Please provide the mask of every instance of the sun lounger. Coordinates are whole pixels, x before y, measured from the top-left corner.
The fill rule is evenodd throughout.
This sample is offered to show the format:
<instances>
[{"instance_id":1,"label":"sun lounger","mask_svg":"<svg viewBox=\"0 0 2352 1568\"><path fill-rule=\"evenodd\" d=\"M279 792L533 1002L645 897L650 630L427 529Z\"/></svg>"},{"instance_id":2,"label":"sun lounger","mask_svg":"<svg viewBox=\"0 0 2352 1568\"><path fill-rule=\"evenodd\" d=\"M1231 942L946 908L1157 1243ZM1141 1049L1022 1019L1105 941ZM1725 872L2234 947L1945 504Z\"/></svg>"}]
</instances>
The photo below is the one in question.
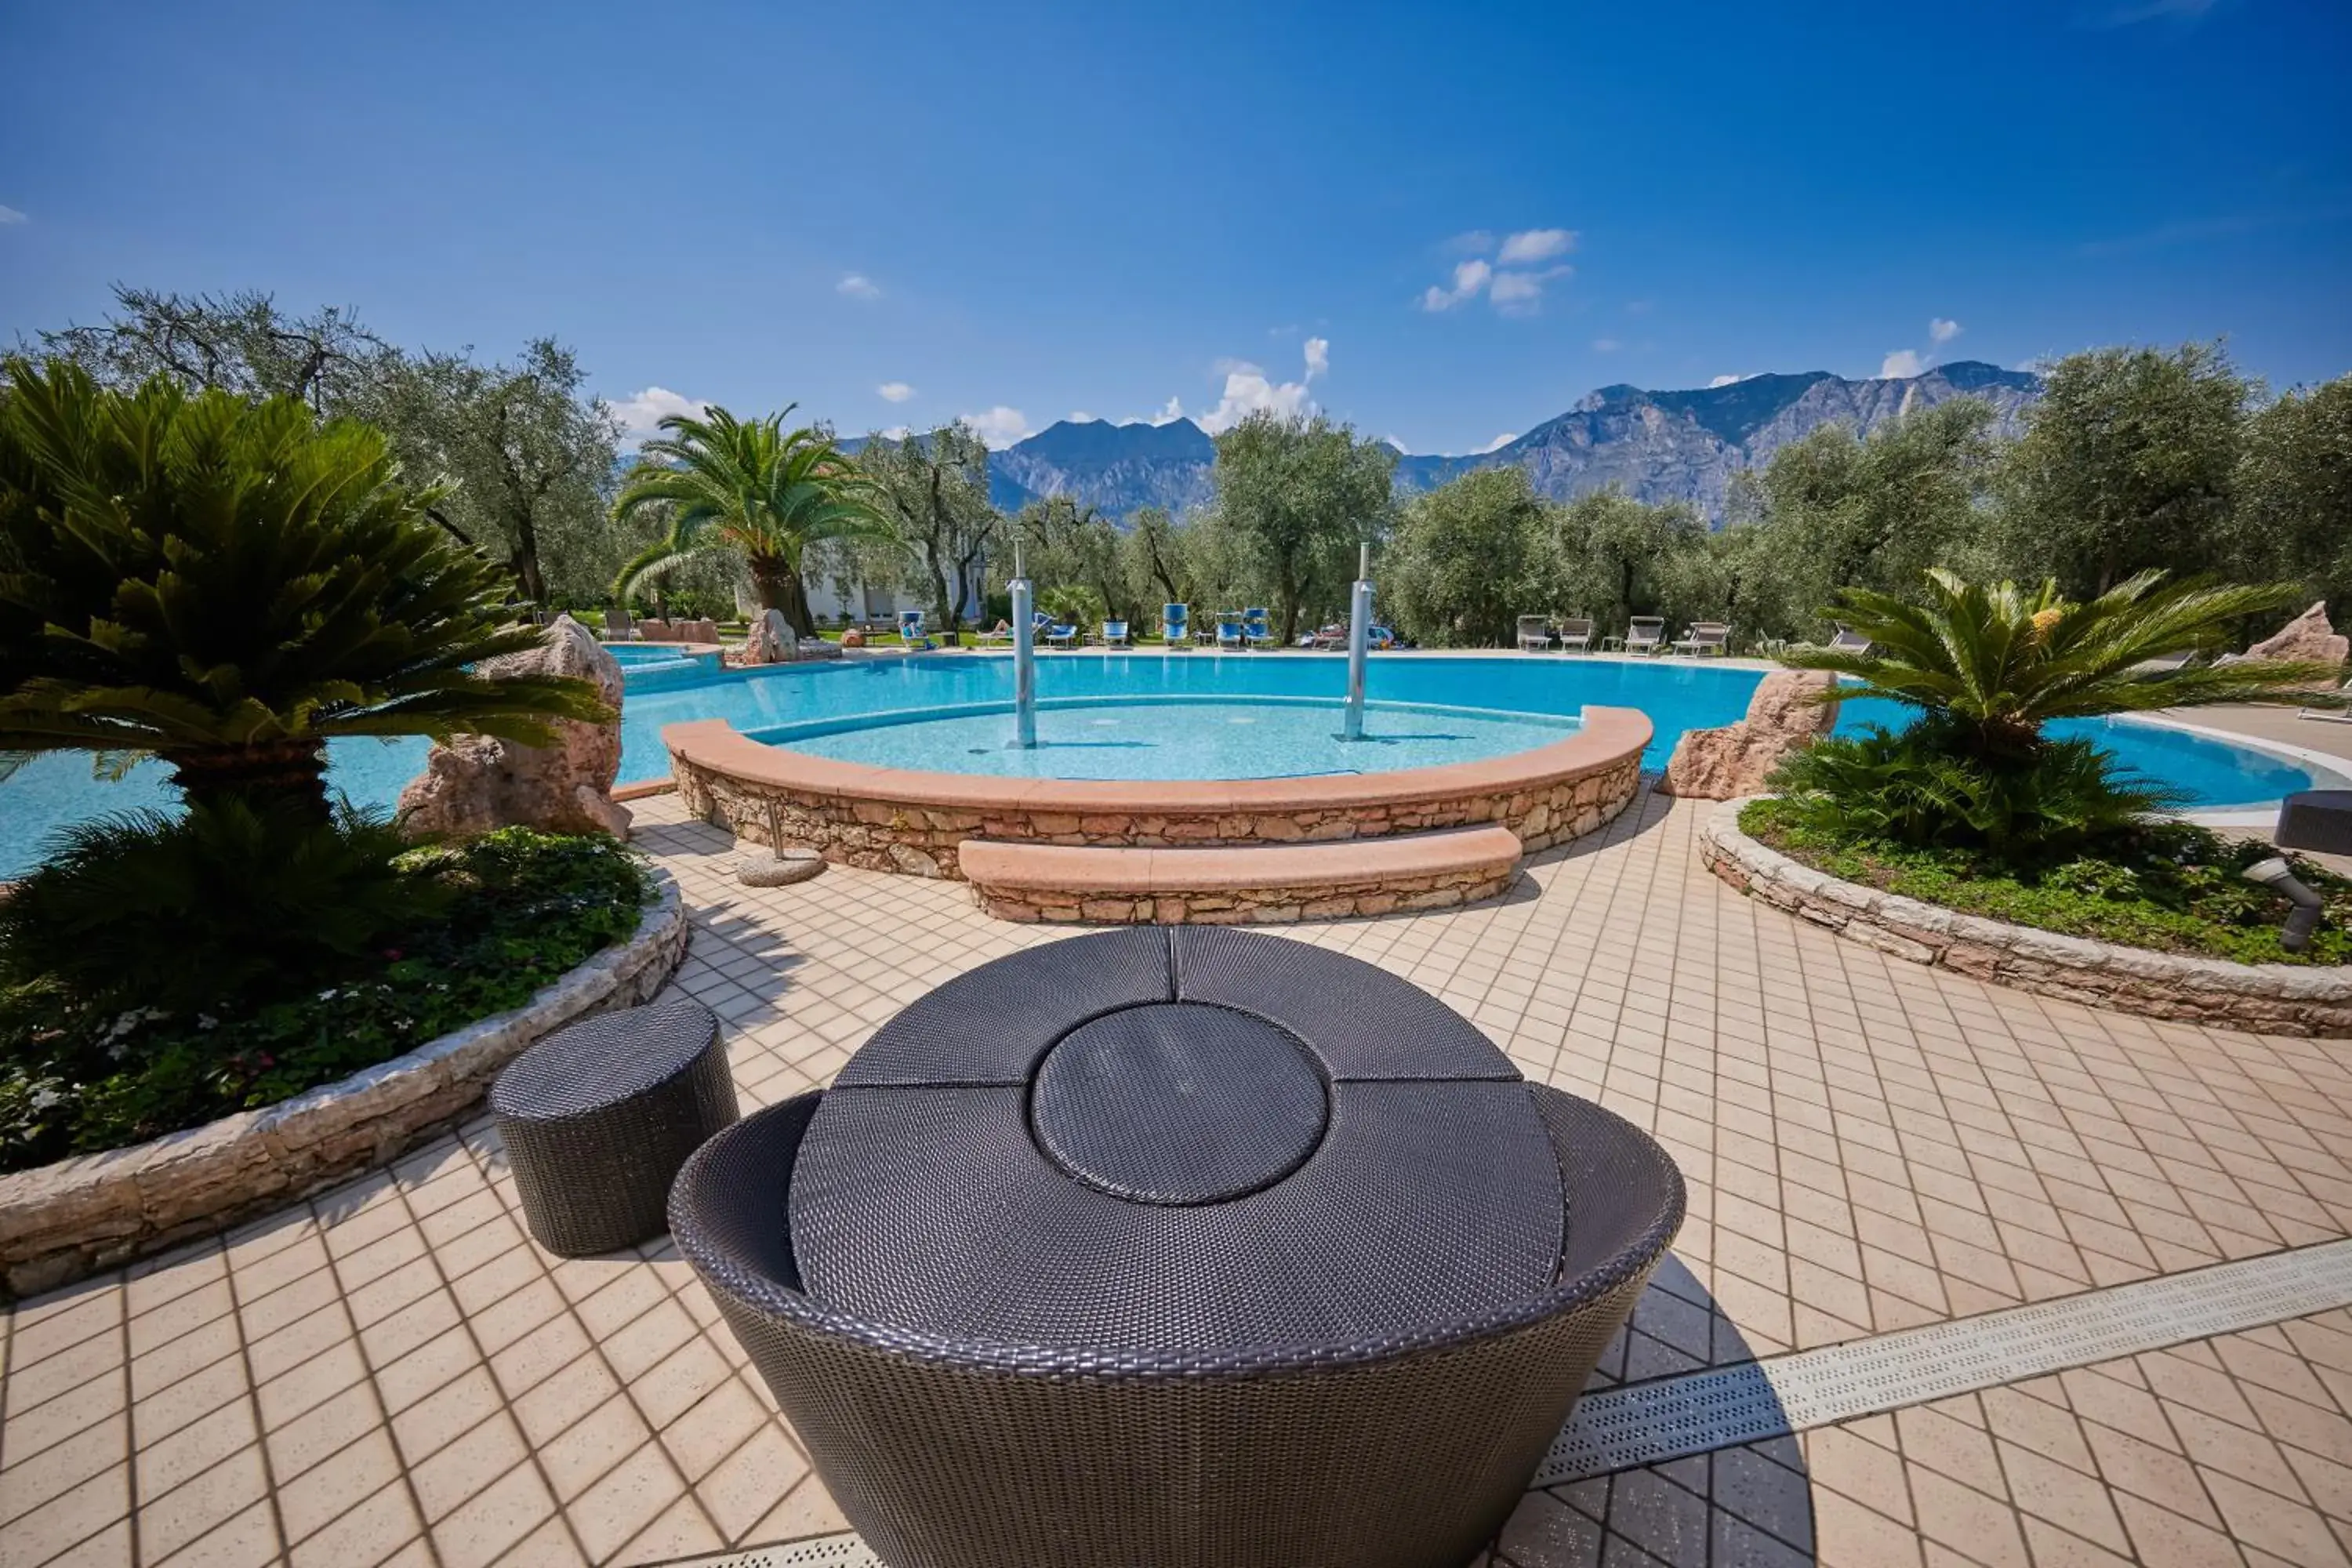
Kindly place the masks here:
<instances>
[{"instance_id":1,"label":"sun lounger","mask_svg":"<svg viewBox=\"0 0 2352 1568\"><path fill-rule=\"evenodd\" d=\"M2298 710L2297 718L2340 723L2352 723L2352 708L2318 708L2305 707ZM2336 691L2352 704L2352 679L2348 679Z\"/></svg>"},{"instance_id":2,"label":"sun lounger","mask_svg":"<svg viewBox=\"0 0 2352 1568\"><path fill-rule=\"evenodd\" d=\"M1684 637L1673 644L1672 652L1703 658L1711 653L1718 657L1727 654L1731 626L1727 623L1700 622L1692 624Z\"/></svg>"},{"instance_id":3,"label":"sun lounger","mask_svg":"<svg viewBox=\"0 0 2352 1568\"><path fill-rule=\"evenodd\" d=\"M1051 647L1066 649L1076 648L1081 629L1075 624L1055 624L1048 626L1045 635L1045 640Z\"/></svg>"},{"instance_id":4,"label":"sun lounger","mask_svg":"<svg viewBox=\"0 0 2352 1568\"><path fill-rule=\"evenodd\" d=\"M1631 616L1623 646L1625 652L1654 654L1665 646L1664 618L1659 616Z\"/></svg>"},{"instance_id":5,"label":"sun lounger","mask_svg":"<svg viewBox=\"0 0 2352 1568\"><path fill-rule=\"evenodd\" d=\"M1219 649L1245 649L1247 646L1244 636L1243 622L1240 617L1220 615L1215 630L1215 641Z\"/></svg>"},{"instance_id":6,"label":"sun lounger","mask_svg":"<svg viewBox=\"0 0 2352 1568\"><path fill-rule=\"evenodd\" d=\"M1538 615L1523 615L1517 617L1517 647L1521 651L1542 651L1549 648L1551 642L1551 633L1548 617Z\"/></svg>"},{"instance_id":7,"label":"sun lounger","mask_svg":"<svg viewBox=\"0 0 2352 1568\"><path fill-rule=\"evenodd\" d=\"M1163 642L1168 648L1188 647L1190 644L1189 606L1183 604L1170 603L1162 605Z\"/></svg>"},{"instance_id":8,"label":"sun lounger","mask_svg":"<svg viewBox=\"0 0 2352 1568\"><path fill-rule=\"evenodd\" d=\"M625 610L609 609L604 613L604 636L605 640L634 640L637 635L634 621Z\"/></svg>"},{"instance_id":9,"label":"sun lounger","mask_svg":"<svg viewBox=\"0 0 2352 1568\"><path fill-rule=\"evenodd\" d=\"M924 627L924 612L918 610L904 610L898 613L897 628L903 645L909 650L930 650L938 646L926 635Z\"/></svg>"},{"instance_id":10,"label":"sun lounger","mask_svg":"<svg viewBox=\"0 0 2352 1568\"><path fill-rule=\"evenodd\" d=\"M1129 624L1126 620L1107 620L1101 624L1101 641L1105 647L1127 647L1130 646Z\"/></svg>"},{"instance_id":11,"label":"sun lounger","mask_svg":"<svg viewBox=\"0 0 2352 1568\"><path fill-rule=\"evenodd\" d=\"M1867 654L1874 646L1872 639L1853 630L1842 623L1834 623L1834 633L1827 647L1832 651L1859 655Z\"/></svg>"},{"instance_id":12,"label":"sun lounger","mask_svg":"<svg viewBox=\"0 0 2352 1568\"><path fill-rule=\"evenodd\" d=\"M2130 667L2128 673L2135 675L2150 675L2172 673L2184 668L2196 658L2196 650L2189 650L2140 661Z\"/></svg>"},{"instance_id":13,"label":"sun lounger","mask_svg":"<svg viewBox=\"0 0 2352 1568\"><path fill-rule=\"evenodd\" d=\"M1558 637L1561 651L1591 652L1594 628L1594 621L1588 617L1572 617L1561 621L1558 627Z\"/></svg>"},{"instance_id":14,"label":"sun lounger","mask_svg":"<svg viewBox=\"0 0 2352 1568\"><path fill-rule=\"evenodd\" d=\"M1275 647L1279 641L1271 631L1269 612L1262 607L1251 607L1244 611L1243 628L1245 640L1251 647Z\"/></svg>"}]
</instances>

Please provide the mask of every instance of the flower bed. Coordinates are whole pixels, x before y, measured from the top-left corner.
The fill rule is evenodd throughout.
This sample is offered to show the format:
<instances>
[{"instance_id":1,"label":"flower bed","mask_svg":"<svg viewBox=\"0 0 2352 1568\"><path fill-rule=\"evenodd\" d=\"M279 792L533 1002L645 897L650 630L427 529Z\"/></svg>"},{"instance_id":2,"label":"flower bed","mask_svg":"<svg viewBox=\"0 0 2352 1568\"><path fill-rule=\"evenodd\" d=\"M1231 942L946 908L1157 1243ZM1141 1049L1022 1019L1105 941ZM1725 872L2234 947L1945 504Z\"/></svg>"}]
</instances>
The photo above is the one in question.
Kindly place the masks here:
<instances>
[{"instance_id":1,"label":"flower bed","mask_svg":"<svg viewBox=\"0 0 2352 1568\"><path fill-rule=\"evenodd\" d=\"M16 1173L0 1178L0 1295L42 1289L227 1226L394 1155L422 1134L469 1110L501 1067L532 1040L575 1017L649 999L682 960L688 932L674 884L613 843L508 832L460 849L483 894L411 945L390 951L367 973L234 1021L135 1019L109 1043L121 1019L103 1022L96 1042L39 1037L44 1006L55 1035L55 1004L13 997L5 1080ZM94 1056L116 1070L67 1078L64 1070ZM117 1147L56 1159L127 1128ZM230 1042L208 1058L196 1042Z\"/></svg>"},{"instance_id":2,"label":"flower bed","mask_svg":"<svg viewBox=\"0 0 2352 1568\"><path fill-rule=\"evenodd\" d=\"M2352 970L2340 961L2342 931L2326 931L2302 962L2247 962L2015 923L2027 914L2090 923L2109 931L2153 932L2185 948L2186 926L2159 902L2098 895L2095 872L2074 872L2068 886L2038 889L2011 878L1957 877L1950 868L1898 868L1877 851L1814 849L1822 866L1810 865L1760 837L1776 831L1777 815L1751 798L1718 806L1702 830L1701 852L1708 867L1731 886L1880 952L2027 991L2155 1016L2284 1035L2352 1037ZM2206 910L2207 942L2227 942L2258 952L2264 939L2251 927ZM2010 911L2010 918L1996 918L1908 895L1905 888L1936 889ZM2347 891L2343 880L2313 871L2334 902ZM2200 902L2226 903L2218 875ZM1879 887L1838 873L1884 876L1891 886Z\"/></svg>"}]
</instances>

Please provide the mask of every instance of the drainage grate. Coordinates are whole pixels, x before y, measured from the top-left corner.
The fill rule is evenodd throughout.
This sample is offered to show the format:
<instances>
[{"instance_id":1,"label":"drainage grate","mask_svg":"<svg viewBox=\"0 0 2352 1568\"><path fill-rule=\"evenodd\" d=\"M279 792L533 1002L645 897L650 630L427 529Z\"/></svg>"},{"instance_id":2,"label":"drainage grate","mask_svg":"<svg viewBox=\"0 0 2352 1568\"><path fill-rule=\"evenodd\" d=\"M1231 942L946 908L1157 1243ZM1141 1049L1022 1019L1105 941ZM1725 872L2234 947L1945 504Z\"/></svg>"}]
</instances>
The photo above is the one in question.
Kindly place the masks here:
<instances>
[{"instance_id":1,"label":"drainage grate","mask_svg":"<svg viewBox=\"0 0 2352 1568\"><path fill-rule=\"evenodd\" d=\"M669 1568L888 1568L856 1534L846 1532L693 1559L677 1560Z\"/></svg>"},{"instance_id":2,"label":"drainage grate","mask_svg":"<svg viewBox=\"0 0 2352 1568\"><path fill-rule=\"evenodd\" d=\"M2352 1305L2352 1241L2338 1241L1732 1367L1660 1379L1588 1395L1551 1449L1533 1485L1547 1486L1723 1448Z\"/></svg>"},{"instance_id":3,"label":"drainage grate","mask_svg":"<svg viewBox=\"0 0 2352 1568\"><path fill-rule=\"evenodd\" d=\"M2319 1245L1731 1367L1657 1379L1591 1394L1583 1399L1529 1485L1549 1486L1748 1443L2352 1305L2352 1239ZM680 1562L672 1568L887 1568L856 1535L845 1533Z\"/></svg>"}]
</instances>

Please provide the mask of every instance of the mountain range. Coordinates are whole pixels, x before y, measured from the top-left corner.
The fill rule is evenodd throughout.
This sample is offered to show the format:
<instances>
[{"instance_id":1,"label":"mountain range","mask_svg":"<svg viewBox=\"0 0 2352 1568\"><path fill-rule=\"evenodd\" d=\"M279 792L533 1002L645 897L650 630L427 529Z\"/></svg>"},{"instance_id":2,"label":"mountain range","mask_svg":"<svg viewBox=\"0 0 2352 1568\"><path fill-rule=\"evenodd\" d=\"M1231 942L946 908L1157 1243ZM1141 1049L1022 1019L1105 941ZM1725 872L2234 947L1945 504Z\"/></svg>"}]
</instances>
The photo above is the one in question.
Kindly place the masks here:
<instances>
[{"instance_id":1,"label":"mountain range","mask_svg":"<svg viewBox=\"0 0 2352 1568\"><path fill-rule=\"evenodd\" d=\"M2039 394L2036 375L1963 360L1907 378L1845 379L1825 372L1763 374L1699 390L1651 391L1622 384L1595 390L1565 412L1493 450L1466 456L1400 453L1394 481L1400 494L1426 490L1472 470L1512 464L1526 468L1538 493L1563 500L1614 485L1644 502L1685 501L1719 521L1732 475L1765 464L1778 448L1827 424L1843 421L1866 435L1907 412L1963 396L1979 396L1994 405L1997 430L2014 434L2021 409ZM992 499L1009 510L1037 498L1065 495L1118 519L1149 506L1180 514L1204 507L1213 496L1213 442L1192 419L1179 418L1160 424L1066 420L991 456Z\"/></svg>"}]
</instances>

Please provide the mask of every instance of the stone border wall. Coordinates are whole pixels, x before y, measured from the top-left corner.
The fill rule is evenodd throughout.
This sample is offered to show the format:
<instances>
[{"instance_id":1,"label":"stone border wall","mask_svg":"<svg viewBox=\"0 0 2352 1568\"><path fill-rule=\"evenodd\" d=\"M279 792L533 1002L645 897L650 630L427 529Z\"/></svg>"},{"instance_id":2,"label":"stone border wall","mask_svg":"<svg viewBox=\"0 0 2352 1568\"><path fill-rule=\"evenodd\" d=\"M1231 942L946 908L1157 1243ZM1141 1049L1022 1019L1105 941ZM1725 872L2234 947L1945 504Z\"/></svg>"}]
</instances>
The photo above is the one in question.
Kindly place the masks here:
<instances>
[{"instance_id":1,"label":"stone border wall","mask_svg":"<svg viewBox=\"0 0 2352 1568\"><path fill-rule=\"evenodd\" d=\"M1748 836L1738 826L1738 813L1757 796L1725 801L1700 829L1704 863L1728 885L1882 952L2032 993L2153 1017L2277 1035L2352 1037L2352 968L2247 963L2117 945L1973 916L1835 879L1801 864Z\"/></svg>"},{"instance_id":2,"label":"stone border wall","mask_svg":"<svg viewBox=\"0 0 2352 1568\"><path fill-rule=\"evenodd\" d=\"M990 916L1011 921L1104 924L1252 924L1357 918L1454 907L1503 895L1517 876L1516 864L1499 868L1482 867L1417 876L1372 879L1355 883L1195 890L1142 895L1088 892L1083 896L1031 889L987 889L980 902Z\"/></svg>"},{"instance_id":3,"label":"stone border wall","mask_svg":"<svg viewBox=\"0 0 2352 1568\"><path fill-rule=\"evenodd\" d=\"M752 742L721 719L673 724L662 731L681 799L691 815L757 844L780 843L817 849L830 861L867 868L961 880L958 848L967 838L1116 847L1179 847L1326 842L1493 823L1509 826L1530 853L1592 832L1620 814L1640 790L1641 754L1653 735L1649 717L1634 709L1591 707L1578 733L1551 746L1475 763L1368 774L1233 781L1110 782L1023 779L881 769Z\"/></svg>"},{"instance_id":4,"label":"stone border wall","mask_svg":"<svg viewBox=\"0 0 2352 1568\"><path fill-rule=\"evenodd\" d=\"M630 941L599 953L541 989L523 1006L486 1018L399 1058L284 1101L143 1143L0 1177L0 1296L30 1295L218 1231L392 1159L422 1137L470 1110L499 1070L533 1041L576 1018L646 1002L667 982L684 958L690 932L676 883L666 872L653 871L657 891Z\"/></svg>"}]
</instances>

